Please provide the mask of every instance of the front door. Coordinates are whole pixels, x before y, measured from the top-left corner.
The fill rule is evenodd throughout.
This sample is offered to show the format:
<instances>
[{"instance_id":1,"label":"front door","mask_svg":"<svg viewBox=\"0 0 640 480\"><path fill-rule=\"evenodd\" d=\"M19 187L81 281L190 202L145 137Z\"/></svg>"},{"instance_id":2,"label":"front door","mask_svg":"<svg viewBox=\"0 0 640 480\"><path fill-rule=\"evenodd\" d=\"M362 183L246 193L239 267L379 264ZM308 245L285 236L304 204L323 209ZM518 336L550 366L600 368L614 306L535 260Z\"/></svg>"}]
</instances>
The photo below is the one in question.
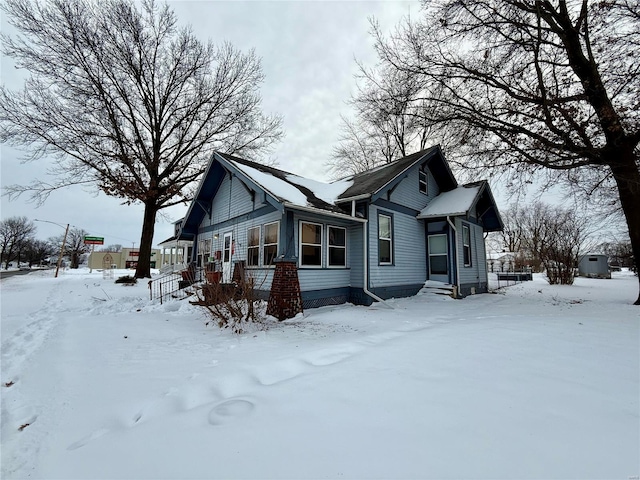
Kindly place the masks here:
<instances>
[{"instance_id":1,"label":"front door","mask_svg":"<svg viewBox=\"0 0 640 480\"><path fill-rule=\"evenodd\" d=\"M223 283L231 283L232 277L232 259L234 251L233 244L233 237L232 232L226 232L223 237L223 248L222 271L222 279Z\"/></svg>"},{"instance_id":2,"label":"front door","mask_svg":"<svg viewBox=\"0 0 640 480\"><path fill-rule=\"evenodd\" d=\"M428 235L429 272L429 279L446 283L450 283L449 274L449 264L447 240L447 235L445 234Z\"/></svg>"}]
</instances>

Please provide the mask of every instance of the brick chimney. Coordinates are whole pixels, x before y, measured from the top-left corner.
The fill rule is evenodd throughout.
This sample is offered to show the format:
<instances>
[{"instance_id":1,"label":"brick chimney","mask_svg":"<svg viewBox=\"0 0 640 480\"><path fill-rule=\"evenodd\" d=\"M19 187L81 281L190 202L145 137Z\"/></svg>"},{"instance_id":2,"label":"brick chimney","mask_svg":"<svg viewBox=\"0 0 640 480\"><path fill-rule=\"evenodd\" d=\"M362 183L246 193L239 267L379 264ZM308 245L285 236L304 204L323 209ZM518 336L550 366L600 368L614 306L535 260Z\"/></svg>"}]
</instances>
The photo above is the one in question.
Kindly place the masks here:
<instances>
[{"instance_id":1,"label":"brick chimney","mask_svg":"<svg viewBox=\"0 0 640 480\"><path fill-rule=\"evenodd\" d=\"M303 312L299 281L297 271L297 260L289 258L280 258L275 260L275 268L266 314L276 317L280 321L292 318L298 314Z\"/></svg>"}]
</instances>

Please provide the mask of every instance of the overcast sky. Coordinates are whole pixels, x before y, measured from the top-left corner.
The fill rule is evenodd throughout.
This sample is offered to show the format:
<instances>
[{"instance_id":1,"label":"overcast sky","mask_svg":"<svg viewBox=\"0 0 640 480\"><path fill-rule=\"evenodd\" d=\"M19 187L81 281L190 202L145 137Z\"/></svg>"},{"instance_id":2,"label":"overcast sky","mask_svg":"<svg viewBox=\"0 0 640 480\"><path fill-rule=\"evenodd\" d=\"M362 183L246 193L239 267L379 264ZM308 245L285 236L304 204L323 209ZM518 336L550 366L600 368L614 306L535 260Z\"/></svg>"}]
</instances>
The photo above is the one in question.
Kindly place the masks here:
<instances>
[{"instance_id":1,"label":"overcast sky","mask_svg":"<svg viewBox=\"0 0 640 480\"><path fill-rule=\"evenodd\" d=\"M419 2L402 0L369 1L170 1L181 23L192 25L197 36L204 41L210 37L216 43L227 40L242 50L254 48L261 59L266 79L261 89L264 113L280 113L284 118L285 139L275 148L274 156L282 169L318 180L328 180L324 166L338 140L341 114L348 115L350 110L346 103L355 87L356 59L372 66L376 61L368 18L375 17L388 32L403 16L420 12ZM139 246L143 207L122 205L117 199L76 187L52 194L44 206L37 208L25 198L10 201L3 195L1 201L1 219L19 215L83 228L92 235L105 237L105 244L119 243L126 247ZM0 186L29 183L34 178L46 179L44 162L24 164L19 163L22 153L2 145ZM159 218L155 228L154 245L172 235L172 222L186 214L187 206L165 210L169 218ZM20 88L21 76L6 58L2 58L2 83L11 88ZM63 233L62 227L36 221L38 238L44 239ZM8 30L4 16L1 25L3 32Z\"/></svg>"}]
</instances>

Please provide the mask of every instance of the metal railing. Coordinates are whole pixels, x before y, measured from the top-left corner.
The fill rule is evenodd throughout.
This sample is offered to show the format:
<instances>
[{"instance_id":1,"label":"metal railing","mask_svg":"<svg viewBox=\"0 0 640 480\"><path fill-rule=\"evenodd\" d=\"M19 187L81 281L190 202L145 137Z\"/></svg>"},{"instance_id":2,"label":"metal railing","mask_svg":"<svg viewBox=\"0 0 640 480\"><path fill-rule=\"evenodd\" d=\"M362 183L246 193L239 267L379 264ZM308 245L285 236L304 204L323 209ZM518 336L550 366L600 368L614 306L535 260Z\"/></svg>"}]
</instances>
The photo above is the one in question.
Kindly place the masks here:
<instances>
[{"instance_id":1,"label":"metal railing","mask_svg":"<svg viewBox=\"0 0 640 480\"><path fill-rule=\"evenodd\" d=\"M194 294L188 287L203 281L204 277L204 272L202 268L188 267L180 271L168 273L158 278L149 281L150 300L159 299L161 304L166 298L184 299Z\"/></svg>"}]
</instances>

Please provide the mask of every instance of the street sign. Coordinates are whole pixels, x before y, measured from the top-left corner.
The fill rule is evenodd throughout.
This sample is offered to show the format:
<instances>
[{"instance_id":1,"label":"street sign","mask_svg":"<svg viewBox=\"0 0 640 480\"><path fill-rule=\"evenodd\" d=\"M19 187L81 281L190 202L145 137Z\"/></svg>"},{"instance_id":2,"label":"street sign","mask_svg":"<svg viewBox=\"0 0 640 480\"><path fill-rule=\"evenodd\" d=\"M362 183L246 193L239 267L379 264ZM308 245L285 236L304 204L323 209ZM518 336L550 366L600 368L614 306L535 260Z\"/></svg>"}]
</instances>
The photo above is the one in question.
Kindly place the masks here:
<instances>
[{"instance_id":1,"label":"street sign","mask_svg":"<svg viewBox=\"0 0 640 480\"><path fill-rule=\"evenodd\" d=\"M85 236L84 239L84 244L91 245L103 245L104 243L104 237Z\"/></svg>"}]
</instances>

